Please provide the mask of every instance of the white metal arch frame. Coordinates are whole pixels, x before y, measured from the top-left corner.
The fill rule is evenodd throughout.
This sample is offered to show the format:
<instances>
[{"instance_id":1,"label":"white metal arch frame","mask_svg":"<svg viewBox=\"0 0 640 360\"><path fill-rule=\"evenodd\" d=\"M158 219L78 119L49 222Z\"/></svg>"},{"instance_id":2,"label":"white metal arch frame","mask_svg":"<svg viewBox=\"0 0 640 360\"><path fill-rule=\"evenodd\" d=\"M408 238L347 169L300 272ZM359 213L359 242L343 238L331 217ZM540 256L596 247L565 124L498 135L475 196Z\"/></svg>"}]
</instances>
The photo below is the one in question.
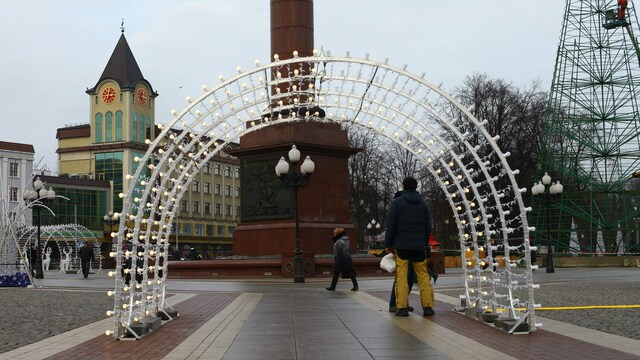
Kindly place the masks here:
<instances>
[{"instance_id":1,"label":"white metal arch frame","mask_svg":"<svg viewBox=\"0 0 640 360\"><path fill-rule=\"evenodd\" d=\"M238 67L236 75L226 80L220 75L220 83L211 89L203 85L203 93L195 99L187 97L187 107L179 113L172 110L173 119L165 125L155 139L146 141L150 148L142 158L136 159L140 164L135 174L127 174L131 186L120 196L124 199L118 235L119 246L114 254L118 270L125 264L125 273L138 274L138 281L128 285L119 271L109 273L115 277L115 289L108 293L114 297L114 310L107 313L114 316L114 327L106 333L118 337L127 332L138 337L131 325L164 310L166 262L172 223L180 200L193 178L208 161L224 149L227 143L237 140L243 135L277 123L300 121L336 122L344 126L366 129L399 144L416 156L433 176L447 197L459 229L467 298L472 306L494 310L504 307L506 316L528 323L530 331L536 330L529 244L529 231L524 204L515 177L518 172L509 167L506 154L497 147L496 140L470 112L439 87L401 68L365 59L319 55L303 58L296 57L280 61L276 54L274 62L245 71ZM483 269L482 263L493 263L495 250L503 250L507 266L494 272L492 265ZM524 251L525 268L519 269L509 255L518 248ZM516 307L525 307L526 311L515 311ZM523 234L515 240L513 233ZM486 256L481 258L481 252L486 249Z\"/></svg>"},{"instance_id":2,"label":"white metal arch frame","mask_svg":"<svg viewBox=\"0 0 640 360\"><path fill-rule=\"evenodd\" d=\"M62 249L66 246L71 248L71 255L74 261L78 262L78 241L89 241L90 245L94 251L94 260L91 265L91 269L94 269L94 264L97 269L96 273L102 272L102 256L99 245L95 236L91 230L79 224L59 224L57 225L51 225L41 226L41 233L42 251L44 252L50 242L55 242L60 250L60 257L62 257ZM18 232L18 238L23 251L26 251L29 243L34 243L37 235L37 226L22 227ZM78 273L81 273L81 268L77 268Z\"/></svg>"}]
</instances>

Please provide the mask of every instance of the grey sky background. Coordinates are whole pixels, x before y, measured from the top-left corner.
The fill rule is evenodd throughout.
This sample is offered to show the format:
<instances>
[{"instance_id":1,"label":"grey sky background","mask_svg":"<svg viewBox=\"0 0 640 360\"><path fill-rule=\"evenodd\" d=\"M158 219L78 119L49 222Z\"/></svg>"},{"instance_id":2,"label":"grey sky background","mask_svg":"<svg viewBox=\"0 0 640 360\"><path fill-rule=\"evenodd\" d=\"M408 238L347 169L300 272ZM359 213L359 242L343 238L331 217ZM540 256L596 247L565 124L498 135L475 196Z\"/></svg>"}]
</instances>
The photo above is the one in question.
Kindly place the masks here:
<instances>
[{"instance_id":1,"label":"grey sky background","mask_svg":"<svg viewBox=\"0 0 640 360\"><path fill-rule=\"evenodd\" d=\"M201 94L201 84L216 85L219 75L230 77L238 66L248 70L257 58L263 64L270 61L269 0L196 0L188 1L154 0L115 0L105 1L83 0L0 0L0 118L1 140L33 144L36 150L36 161L57 171L56 129L69 125L84 124L90 121L89 97L84 91L96 84L119 38L121 19L125 18L125 35L144 76L159 94L156 103L156 123L166 123L171 118L170 109L184 109L186 96L196 97ZM551 83L565 4L563 0L439 0L314 0L315 47L331 51L331 55L344 55L348 50L352 57L362 58L368 53L371 60L384 61L396 66L408 65L407 70L419 74L450 91L461 85L465 77L477 73L486 73L492 78L501 78L522 89L539 80L542 90L548 91Z\"/></svg>"}]
</instances>

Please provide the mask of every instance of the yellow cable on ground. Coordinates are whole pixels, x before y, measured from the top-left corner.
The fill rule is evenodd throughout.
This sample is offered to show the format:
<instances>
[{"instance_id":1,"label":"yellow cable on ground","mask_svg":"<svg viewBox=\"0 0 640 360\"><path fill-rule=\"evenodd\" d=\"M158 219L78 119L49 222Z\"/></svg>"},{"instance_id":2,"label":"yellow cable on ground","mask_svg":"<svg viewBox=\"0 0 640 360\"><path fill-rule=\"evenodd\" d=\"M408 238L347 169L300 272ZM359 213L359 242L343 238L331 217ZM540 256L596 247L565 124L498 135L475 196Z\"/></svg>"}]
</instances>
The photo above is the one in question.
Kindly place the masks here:
<instances>
[{"instance_id":1,"label":"yellow cable on ground","mask_svg":"<svg viewBox=\"0 0 640 360\"><path fill-rule=\"evenodd\" d=\"M536 311L555 310L572 310L595 309L627 309L640 308L640 304L633 305L601 305L579 306L575 306L553 307L545 307L537 308Z\"/></svg>"},{"instance_id":2,"label":"yellow cable on ground","mask_svg":"<svg viewBox=\"0 0 640 360\"><path fill-rule=\"evenodd\" d=\"M550 307L543 307L534 309L537 311L548 311L571 310L575 310L598 309L633 309L640 308L640 304L635 304L633 305L600 305L578 306L572 306ZM521 308L515 308L515 310L524 311L529 310L526 308ZM499 308L496 312L500 313L505 311L505 309ZM490 310L487 312L491 312Z\"/></svg>"}]
</instances>

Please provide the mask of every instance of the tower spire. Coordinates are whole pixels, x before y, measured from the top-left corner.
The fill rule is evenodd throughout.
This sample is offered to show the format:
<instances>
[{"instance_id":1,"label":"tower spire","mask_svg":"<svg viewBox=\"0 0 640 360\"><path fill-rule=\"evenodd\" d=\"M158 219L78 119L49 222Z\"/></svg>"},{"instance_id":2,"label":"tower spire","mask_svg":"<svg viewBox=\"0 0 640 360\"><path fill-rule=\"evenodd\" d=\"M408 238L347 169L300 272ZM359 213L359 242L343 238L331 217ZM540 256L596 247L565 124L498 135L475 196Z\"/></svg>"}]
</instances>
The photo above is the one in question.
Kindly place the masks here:
<instances>
[{"instance_id":1,"label":"tower spire","mask_svg":"<svg viewBox=\"0 0 640 360\"><path fill-rule=\"evenodd\" d=\"M121 25L120 29L122 34L124 34L125 30L124 24L124 20L122 17Z\"/></svg>"}]
</instances>

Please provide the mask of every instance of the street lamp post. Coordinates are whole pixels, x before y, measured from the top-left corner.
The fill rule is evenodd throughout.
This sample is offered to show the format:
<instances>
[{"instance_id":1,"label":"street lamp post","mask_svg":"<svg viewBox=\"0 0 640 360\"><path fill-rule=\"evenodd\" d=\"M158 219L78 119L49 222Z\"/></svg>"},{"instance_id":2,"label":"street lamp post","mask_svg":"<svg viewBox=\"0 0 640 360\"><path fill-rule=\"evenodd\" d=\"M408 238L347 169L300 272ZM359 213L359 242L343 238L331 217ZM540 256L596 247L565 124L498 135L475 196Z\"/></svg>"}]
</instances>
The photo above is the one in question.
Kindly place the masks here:
<instances>
[{"instance_id":1,"label":"street lamp post","mask_svg":"<svg viewBox=\"0 0 640 360\"><path fill-rule=\"evenodd\" d=\"M23 196L23 200L31 205L32 209L35 209L37 221L37 235L36 244L37 250L36 273L35 277L38 279L43 279L42 257L41 240L41 209L48 206L55 197L56 195L54 190L50 188L46 189L43 183L38 176L33 183L31 189L25 189Z\"/></svg>"},{"instance_id":2,"label":"street lamp post","mask_svg":"<svg viewBox=\"0 0 640 360\"><path fill-rule=\"evenodd\" d=\"M118 220L119 216L119 214L112 211L110 211L106 214L105 214L103 218L106 225L109 226L109 238L112 246L114 245L113 241L114 237L113 229L113 225L115 225Z\"/></svg>"},{"instance_id":3,"label":"street lamp post","mask_svg":"<svg viewBox=\"0 0 640 360\"><path fill-rule=\"evenodd\" d=\"M444 240L445 238L444 245L445 249L446 249L450 248L448 246L449 239L448 235L449 221L450 220L446 219L444 221Z\"/></svg>"},{"instance_id":4,"label":"street lamp post","mask_svg":"<svg viewBox=\"0 0 640 360\"><path fill-rule=\"evenodd\" d=\"M295 234L295 247L294 270L294 283L304 283L305 279L302 262L302 255L300 243L299 228L299 217L298 194L298 189L308 185L311 176L315 168L314 162L307 156L300 167L300 173L296 173L294 170L297 163L300 159L300 151L293 144L291 149L288 153L289 160L291 167L282 155L275 168L276 174L287 188L291 188L293 192L294 200Z\"/></svg>"},{"instance_id":5,"label":"street lamp post","mask_svg":"<svg viewBox=\"0 0 640 360\"><path fill-rule=\"evenodd\" d=\"M110 239L113 243L114 234L113 233L113 226L117 221L119 217L119 214L112 211L109 211L108 213L104 215L104 221L107 226L109 226L109 233Z\"/></svg>"},{"instance_id":6,"label":"street lamp post","mask_svg":"<svg viewBox=\"0 0 640 360\"><path fill-rule=\"evenodd\" d=\"M547 226L547 262L546 273L554 273L553 254L553 250L551 242L550 227L550 204L558 201L563 190L563 186L558 180L556 183L552 183L551 178L546 172L542 178L541 182L536 183L531 189L532 194L540 199L545 204L547 216L546 218Z\"/></svg>"},{"instance_id":7,"label":"street lamp post","mask_svg":"<svg viewBox=\"0 0 640 360\"><path fill-rule=\"evenodd\" d=\"M367 229L370 230L371 233L367 251L371 249L371 239L379 234L377 234L377 233L381 227L380 223L376 222L375 218L374 220L373 218L367 225ZM375 229L375 230L372 229L376 228Z\"/></svg>"}]
</instances>

